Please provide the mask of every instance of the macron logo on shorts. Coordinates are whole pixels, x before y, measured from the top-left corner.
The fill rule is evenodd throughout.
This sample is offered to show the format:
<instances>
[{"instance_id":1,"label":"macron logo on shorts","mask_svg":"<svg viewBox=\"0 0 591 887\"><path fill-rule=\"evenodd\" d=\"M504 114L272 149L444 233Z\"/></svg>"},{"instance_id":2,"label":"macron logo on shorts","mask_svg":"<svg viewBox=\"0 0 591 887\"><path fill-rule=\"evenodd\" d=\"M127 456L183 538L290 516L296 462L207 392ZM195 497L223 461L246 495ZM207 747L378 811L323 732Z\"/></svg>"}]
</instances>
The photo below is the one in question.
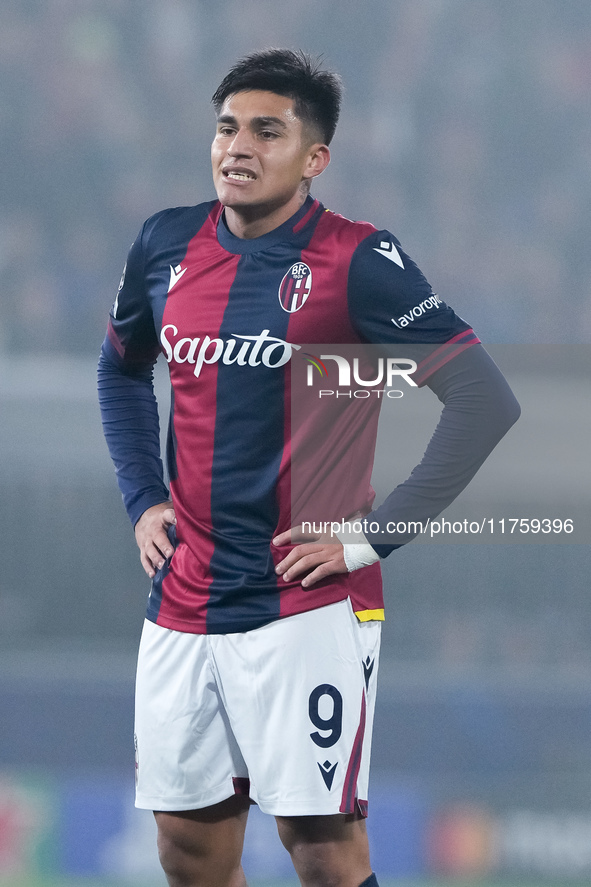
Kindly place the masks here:
<instances>
[{"instance_id":1,"label":"macron logo on shorts","mask_svg":"<svg viewBox=\"0 0 591 887\"><path fill-rule=\"evenodd\" d=\"M324 781L329 791L332 786L336 769L338 764L338 762L333 765L327 759L323 764L317 763Z\"/></svg>"},{"instance_id":2,"label":"macron logo on shorts","mask_svg":"<svg viewBox=\"0 0 591 887\"><path fill-rule=\"evenodd\" d=\"M363 662L364 675L365 679L366 689L368 689L370 680L374 665L374 660L371 660L369 656Z\"/></svg>"}]
</instances>

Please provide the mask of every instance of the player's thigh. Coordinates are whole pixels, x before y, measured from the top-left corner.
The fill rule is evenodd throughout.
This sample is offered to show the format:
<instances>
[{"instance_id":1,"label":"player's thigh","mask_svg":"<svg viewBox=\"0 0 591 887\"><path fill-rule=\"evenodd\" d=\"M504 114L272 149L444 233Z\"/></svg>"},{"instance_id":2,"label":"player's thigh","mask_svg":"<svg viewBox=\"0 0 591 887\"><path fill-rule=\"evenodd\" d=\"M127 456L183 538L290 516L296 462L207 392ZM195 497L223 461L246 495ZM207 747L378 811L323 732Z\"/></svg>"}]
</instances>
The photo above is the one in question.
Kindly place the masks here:
<instances>
[{"instance_id":1,"label":"player's thigh","mask_svg":"<svg viewBox=\"0 0 591 887\"><path fill-rule=\"evenodd\" d=\"M282 842L290 854L296 871L304 885L313 884L324 879L337 883L343 887L356 887L371 875L371 869L365 820L357 815L334 815L330 816L289 817L276 817L278 832Z\"/></svg>"},{"instance_id":2,"label":"player's thigh","mask_svg":"<svg viewBox=\"0 0 591 887\"><path fill-rule=\"evenodd\" d=\"M250 801L244 796L236 795L212 806L197 810L176 812L168 811L154 811L158 829L158 849L163 868L172 883L194 883L201 882L233 886L245 883L240 864Z\"/></svg>"}]
</instances>

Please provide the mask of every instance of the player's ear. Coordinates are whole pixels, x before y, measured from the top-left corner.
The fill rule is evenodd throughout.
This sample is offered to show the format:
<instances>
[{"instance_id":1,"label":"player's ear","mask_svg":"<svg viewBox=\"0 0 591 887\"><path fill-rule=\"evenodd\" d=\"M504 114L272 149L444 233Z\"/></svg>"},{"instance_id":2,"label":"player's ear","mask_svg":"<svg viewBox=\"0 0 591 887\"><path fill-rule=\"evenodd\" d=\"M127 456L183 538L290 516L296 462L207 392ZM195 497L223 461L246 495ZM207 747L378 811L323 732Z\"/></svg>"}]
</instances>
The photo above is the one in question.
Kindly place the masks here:
<instances>
[{"instance_id":1,"label":"player's ear","mask_svg":"<svg viewBox=\"0 0 591 887\"><path fill-rule=\"evenodd\" d=\"M306 170L303 177L310 179L319 175L327 168L330 161L330 153L329 149L326 145L319 143L311 145L308 152L307 159Z\"/></svg>"}]
</instances>

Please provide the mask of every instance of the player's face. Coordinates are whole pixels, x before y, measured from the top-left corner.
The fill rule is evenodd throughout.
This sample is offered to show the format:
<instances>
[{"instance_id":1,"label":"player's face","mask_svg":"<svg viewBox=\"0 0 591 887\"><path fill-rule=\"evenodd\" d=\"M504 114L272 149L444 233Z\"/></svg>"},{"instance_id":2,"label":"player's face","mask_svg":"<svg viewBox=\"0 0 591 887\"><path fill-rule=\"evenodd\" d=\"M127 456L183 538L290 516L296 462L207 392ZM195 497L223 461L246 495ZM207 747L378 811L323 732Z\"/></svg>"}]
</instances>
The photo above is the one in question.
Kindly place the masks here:
<instances>
[{"instance_id":1,"label":"player's face","mask_svg":"<svg viewBox=\"0 0 591 887\"><path fill-rule=\"evenodd\" d=\"M231 229L240 236L259 236L281 224L297 211L305 199L306 191L302 186L303 182L319 174L327 165L330 157L327 146L311 141L311 136L295 113L293 100L267 91L254 90L236 93L226 100L218 116L216 133L212 146L212 163L214 184L220 201L226 208L226 219Z\"/></svg>"}]
</instances>

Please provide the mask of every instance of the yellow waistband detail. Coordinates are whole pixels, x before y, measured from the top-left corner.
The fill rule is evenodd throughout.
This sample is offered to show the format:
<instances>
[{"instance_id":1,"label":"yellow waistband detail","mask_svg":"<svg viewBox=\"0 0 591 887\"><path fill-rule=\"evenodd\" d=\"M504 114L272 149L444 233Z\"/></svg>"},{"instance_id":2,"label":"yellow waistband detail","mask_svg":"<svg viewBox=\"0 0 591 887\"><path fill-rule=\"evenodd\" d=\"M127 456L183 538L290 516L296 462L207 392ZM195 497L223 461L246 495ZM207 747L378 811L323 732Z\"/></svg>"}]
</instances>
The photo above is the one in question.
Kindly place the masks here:
<instances>
[{"instance_id":1,"label":"yellow waistband detail","mask_svg":"<svg viewBox=\"0 0 591 887\"><path fill-rule=\"evenodd\" d=\"M375 621L384 621L385 619L384 609L376 609L374 610L369 610L355 611L356 616L360 622Z\"/></svg>"}]
</instances>

